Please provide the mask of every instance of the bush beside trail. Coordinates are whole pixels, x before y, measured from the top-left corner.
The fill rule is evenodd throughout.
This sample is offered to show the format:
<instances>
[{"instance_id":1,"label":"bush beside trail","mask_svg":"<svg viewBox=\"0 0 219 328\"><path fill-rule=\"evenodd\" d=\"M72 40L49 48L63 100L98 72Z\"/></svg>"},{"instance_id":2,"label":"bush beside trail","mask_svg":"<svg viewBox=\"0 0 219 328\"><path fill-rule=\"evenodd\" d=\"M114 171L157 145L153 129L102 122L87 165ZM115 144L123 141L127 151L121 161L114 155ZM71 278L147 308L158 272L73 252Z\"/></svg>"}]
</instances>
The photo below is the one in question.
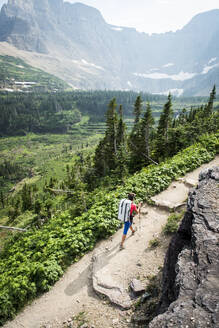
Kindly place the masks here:
<instances>
[{"instance_id":1,"label":"bush beside trail","mask_svg":"<svg viewBox=\"0 0 219 328\"><path fill-rule=\"evenodd\" d=\"M190 171L213 159L218 151L218 134L202 136L200 142L182 151L172 158L167 160L161 164L156 166L152 165L135 174L127 180L123 186L119 186L116 190L105 194L100 189L93 198L93 205L89 210L78 217L72 217L69 211L62 212L59 216L51 218L41 229L37 230L36 229L30 230L23 234L15 234L6 244L0 256L0 272L1 276L0 287L0 325L3 325L5 321L11 318L29 301L43 292L48 290L61 276L68 265L79 260L86 252L93 249L97 241L111 235L120 227L120 223L117 219L117 211L119 200L127 195L131 190L137 194L138 200L149 201L151 197L167 188L172 181Z\"/></svg>"}]
</instances>

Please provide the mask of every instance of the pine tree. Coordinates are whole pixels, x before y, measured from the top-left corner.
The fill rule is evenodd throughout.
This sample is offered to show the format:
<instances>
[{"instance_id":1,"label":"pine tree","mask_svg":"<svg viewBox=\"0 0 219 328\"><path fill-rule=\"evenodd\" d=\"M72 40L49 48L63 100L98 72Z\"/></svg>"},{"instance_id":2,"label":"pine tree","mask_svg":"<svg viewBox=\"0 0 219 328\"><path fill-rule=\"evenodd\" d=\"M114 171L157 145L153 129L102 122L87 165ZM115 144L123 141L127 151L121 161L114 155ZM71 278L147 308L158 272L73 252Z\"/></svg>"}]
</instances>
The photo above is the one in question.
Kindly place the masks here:
<instances>
[{"instance_id":1,"label":"pine tree","mask_svg":"<svg viewBox=\"0 0 219 328\"><path fill-rule=\"evenodd\" d=\"M26 182L23 187L21 195L22 201L22 210L24 211L28 210L32 208L32 203L31 192L31 188L26 185Z\"/></svg>"},{"instance_id":2,"label":"pine tree","mask_svg":"<svg viewBox=\"0 0 219 328\"><path fill-rule=\"evenodd\" d=\"M205 117L210 115L213 111L213 107L214 101L216 97L216 87L214 84L212 91L211 91L208 103L205 107L204 112Z\"/></svg>"},{"instance_id":3,"label":"pine tree","mask_svg":"<svg viewBox=\"0 0 219 328\"><path fill-rule=\"evenodd\" d=\"M152 114L151 108L149 102L147 105L146 111L142 120L141 126L142 142L143 144L142 151L145 155L144 158L141 159L146 163L150 161L150 153L151 149L150 145L151 139L150 141L151 136L151 132L154 124L155 123ZM147 158L148 160L145 159Z\"/></svg>"},{"instance_id":4,"label":"pine tree","mask_svg":"<svg viewBox=\"0 0 219 328\"><path fill-rule=\"evenodd\" d=\"M118 147L117 142L118 117L116 111L117 104L115 98L113 98L108 105L108 109L106 113L106 129L104 138L100 142L95 151L94 164L96 171L97 175L104 176L108 174L111 170L115 169L116 165L116 160Z\"/></svg>"},{"instance_id":5,"label":"pine tree","mask_svg":"<svg viewBox=\"0 0 219 328\"><path fill-rule=\"evenodd\" d=\"M157 158L164 157L168 155L168 146L167 148L168 140L168 131L170 127L172 127L173 112L172 107L172 98L170 93L168 96L168 100L164 106L163 111L160 116L157 131L156 146Z\"/></svg>"},{"instance_id":6,"label":"pine tree","mask_svg":"<svg viewBox=\"0 0 219 328\"><path fill-rule=\"evenodd\" d=\"M116 162L116 174L119 175L123 182L124 176L128 175L127 174L127 163L128 159L127 146L126 127L126 126L123 120L123 110L122 105L120 105L119 110L119 120L118 124L117 141L118 148Z\"/></svg>"},{"instance_id":7,"label":"pine tree","mask_svg":"<svg viewBox=\"0 0 219 328\"><path fill-rule=\"evenodd\" d=\"M126 130L125 132L126 128L125 123L124 124L123 117L123 109L122 105L120 105L119 110L119 120L118 127L117 138L117 142L118 146L120 146L124 144L125 144Z\"/></svg>"},{"instance_id":8,"label":"pine tree","mask_svg":"<svg viewBox=\"0 0 219 328\"><path fill-rule=\"evenodd\" d=\"M140 94L136 99L134 106L134 109L135 121L134 121L136 125L139 122L141 114L142 108L142 100Z\"/></svg>"},{"instance_id":9,"label":"pine tree","mask_svg":"<svg viewBox=\"0 0 219 328\"><path fill-rule=\"evenodd\" d=\"M142 149L142 144L141 127L141 123L140 119L142 110L142 103L141 96L138 96L135 102L134 106L134 110L133 112L135 116L134 121L134 125L130 134L128 142L130 151L130 170L133 171L138 170L141 166L141 159L139 155Z\"/></svg>"},{"instance_id":10,"label":"pine tree","mask_svg":"<svg viewBox=\"0 0 219 328\"><path fill-rule=\"evenodd\" d=\"M118 119L116 111L117 103L116 105L116 100L114 97L110 102L108 108L108 110L106 114L106 137L109 151L112 151L113 155L115 156L117 152L117 129Z\"/></svg>"},{"instance_id":11,"label":"pine tree","mask_svg":"<svg viewBox=\"0 0 219 328\"><path fill-rule=\"evenodd\" d=\"M107 166L106 151L105 147L106 141L106 137L104 137L99 143L95 150L94 162L94 166L96 174L94 175L101 176L105 176L107 173Z\"/></svg>"},{"instance_id":12,"label":"pine tree","mask_svg":"<svg viewBox=\"0 0 219 328\"><path fill-rule=\"evenodd\" d=\"M3 209L5 207L4 200L4 196L2 190L0 194L0 199L2 206Z\"/></svg>"}]
</instances>

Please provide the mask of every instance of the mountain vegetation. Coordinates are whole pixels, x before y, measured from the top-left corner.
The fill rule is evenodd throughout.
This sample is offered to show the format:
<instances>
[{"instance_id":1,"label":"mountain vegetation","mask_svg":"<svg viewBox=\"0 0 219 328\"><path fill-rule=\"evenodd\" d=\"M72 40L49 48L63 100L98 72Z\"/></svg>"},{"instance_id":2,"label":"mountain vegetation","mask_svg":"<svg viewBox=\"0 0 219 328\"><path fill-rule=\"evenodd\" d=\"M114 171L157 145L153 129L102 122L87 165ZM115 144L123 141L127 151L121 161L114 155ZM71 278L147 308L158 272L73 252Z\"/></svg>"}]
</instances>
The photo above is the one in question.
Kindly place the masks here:
<instances>
[{"instance_id":1,"label":"mountain vegetation","mask_svg":"<svg viewBox=\"0 0 219 328\"><path fill-rule=\"evenodd\" d=\"M213 105L216 97L215 85L206 104L182 110L178 116L173 116L173 99L169 93L156 125L152 114L153 109L149 101L143 102L142 95L137 94L132 106L133 116L133 124L128 130L124 120L124 105L117 105L117 100L114 96L108 103L105 119L105 128L102 137L94 135L76 142L70 133L67 140L65 135L55 136L59 141L59 147L50 147L54 140L54 136L28 135L23 137L3 138L4 155L16 143L33 149L33 141L39 141L37 155L31 164L27 162L25 167L38 165L39 172L30 172L30 178L24 180L13 189L10 194L1 189L0 198L1 205L0 216L0 223L27 229L26 233L1 233L0 272L1 276L0 287L0 325L12 317L30 300L47 290L57 281L69 264L74 262L94 247L97 241L114 233L121 226L117 219L117 207L120 199L126 196L130 190L137 194L137 199L150 203L152 196L168 187L172 180L213 159L218 151L218 138L219 116ZM5 161L1 166L2 181L11 177L17 169L10 161ZM72 105L72 92L61 99ZM41 94L42 100L51 100L51 94ZM19 99L18 95L12 95L8 100ZM7 105L5 117L7 117L11 107ZM48 113L44 113L43 122L50 111L48 104ZM32 97L33 103L40 98ZM103 94L103 100L107 96L107 92ZM87 146L80 145L85 140ZM26 156L21 156L24 164ZM28 99L28 95L24 95L24 100ZM43 115L43 111L39 112L38 116ZM55 110L49 115L54 116ZM43 140L44 146L39 146ZM74 111L78 108L70 107ZM85 93L86 100L89 94ZM94 97L101 94L97 92ZM94 142L99 144L94 147ZM7 98L5 93L3 100Z\"/></svg>"},{"instance_id":2,"label":"mountain vegetation","mask_svg":"<svg viewBox=\"0 0 219 328\"><path fill-rule=\"evenodd\" d=\"M58 78L39 69L32 67L26 63L22 59L10 56L0 56L0 90L17 91L30 91L35 92L44 91L57 91L64 90L69 88L68 84Z\"/></svg>"}]
</instances>

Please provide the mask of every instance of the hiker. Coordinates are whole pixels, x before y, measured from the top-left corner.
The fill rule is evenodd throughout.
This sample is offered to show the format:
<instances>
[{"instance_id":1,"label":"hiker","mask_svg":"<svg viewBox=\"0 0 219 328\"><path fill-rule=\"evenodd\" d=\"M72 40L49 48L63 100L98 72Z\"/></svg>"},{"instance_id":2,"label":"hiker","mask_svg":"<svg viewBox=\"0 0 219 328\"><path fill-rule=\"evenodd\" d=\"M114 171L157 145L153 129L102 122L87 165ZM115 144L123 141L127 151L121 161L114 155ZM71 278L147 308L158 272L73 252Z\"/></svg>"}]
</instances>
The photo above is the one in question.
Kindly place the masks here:
<instances>
[{"instance_id":1,"label":"hiker","mask_svg":"<svg viewBox=\"0 0 219 328\"><path fill-rule=\"evenodd\" d=\"M123 245L126 238L127 233L129 229L130 228L132 232L132 235L134 235L135 231L132 226L134 215L139 213L140 207L141 207L141 203L137 204L139 205L137 207L133 202L135 195L134 193L129 193L128 196L128 200L131 201L130 214L130 215L127 221L124 222L124 227L121 244L120 245L120 249L124 249L124 247Z\"/></svg>"}]
</instances>

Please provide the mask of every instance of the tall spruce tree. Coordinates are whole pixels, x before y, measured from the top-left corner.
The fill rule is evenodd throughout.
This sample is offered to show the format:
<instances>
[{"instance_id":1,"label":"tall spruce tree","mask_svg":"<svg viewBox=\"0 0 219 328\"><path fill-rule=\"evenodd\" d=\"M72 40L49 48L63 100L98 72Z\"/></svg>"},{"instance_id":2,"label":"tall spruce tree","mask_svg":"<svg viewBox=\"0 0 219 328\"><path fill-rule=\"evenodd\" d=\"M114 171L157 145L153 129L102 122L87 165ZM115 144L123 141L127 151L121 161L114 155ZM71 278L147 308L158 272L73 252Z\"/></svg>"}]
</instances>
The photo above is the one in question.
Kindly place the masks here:
<instances>
[{"instance_id":1,"label":"tall spruce tree","mask_svg":"<svg viewBox=\"0 0 219 328\"><path fill-rule=\"evenodd\" d=\"M154 123L154 119L152 115L151 107L149 103L147 103L146 111L143 117L141 124L142 145L142 149L140 154L139 154L142 158L142 162L145 164L149 163L151 154L150 155L151 149L151 134Z\"/></svg>"},{"instance_id":2,"label":"tall spruce tree","mask_svg":"<svg viewBox=\"0 0 219 328\"><path fill-rule=\"evenodd\" d=\"M134 110L135 119L134 121L136 125L139 122L141 114L142 108L142 100L140 95L138 96L137 96L134 106Z\"/></svg>"},{"instance_id":3,"label":"tall spruce tree","mask_svg":"<svg viewBox=\"0 0 219 328\"><path fill-rule=\"evenodd\" d=\"M141 96L139 95L136 99L134 106L133 114L135 115L134 122L134 124L128 140L130 152L130 164L129 164L131 172L138 170L141 166L141 159L139 155L142 151L142 145L141 124L142 103L142 101Z\"/></svg>"},{"instance_id":4,"label":"tall spruce tree","mask_svg":"<svg viewBox=\"0 0 219 328\"><path fill-rule=\"evenodd\" d=\"M160 116L160 117L157 130L156 147L157 158L159 159L160 157L162 158L166 156L168 156L168 150L167 146L168 142L168 131L169 129L172 125L173 116L172 103L172 99L171 94L168 94L168 99L164 106L163 111Z\"/></svg>"},{"instance_id":5,"label":"tall spruce tree","mask_svg":"<svg viewBox=\"0 0 219 328\"><path fill-rule=\"evenodd\" d=\"M3 192L1 190L0 195L0 199L2 206L3 209L5 207L4 198Z\"/></svg>"},{"instance_id":6,"label":"tall spruce tree","mask_svg":"<svg viewBox=\"0 0 219 328\"><path fill-rule=\"evenodd\" d=\"M118 124L117 141L118 148L116 162L116 171L122 180L123 181L124 176L128 175L127 174L127 164L128 158L127 145L126 126L123 120L123 109L122 105L120 105L119 110L119 120Z\"/></svg>"},{"instance_id":7,"label":"tall spruce tree","mask_svg":"<svg viewBox=\"0 0 219 328\"><path fill-rule=\"evenodd\" d=\"M216 97L216 85L214 85L212 91L211 91L208 103L205 107L204 110L204 115L207 116L211 115L213 111L213 107L214 101Z\"/></svg>"},{"instance_id":8,"label":"tall spruce tree","mask_svg":"<svg viewBox=\"0 0 219 328\"><path fill-rule=\"evenodd\" d=\"M117 141L118 147L125 144L126 134L126 128L125 124L123 120L123 109L122 105L120 105L119 110L119 120L118 124Z\"/></svg>"},{"instance_id":9,"label":"tall spruce tree","mask_svg":"<svg viewBox=\"0 0 219 328\"><path fill-rule=\"evenodd\" d=\"M117 141L118 118L116 111L117 104L115 98L113 98L108 105L108 109L106 113L106 129L104 138L100 142L95 151L94 164L98 175L103 176L107 175L110 171L115 169L116 165L116 160L118 148Z\"/></svg>"}]
</instances>

